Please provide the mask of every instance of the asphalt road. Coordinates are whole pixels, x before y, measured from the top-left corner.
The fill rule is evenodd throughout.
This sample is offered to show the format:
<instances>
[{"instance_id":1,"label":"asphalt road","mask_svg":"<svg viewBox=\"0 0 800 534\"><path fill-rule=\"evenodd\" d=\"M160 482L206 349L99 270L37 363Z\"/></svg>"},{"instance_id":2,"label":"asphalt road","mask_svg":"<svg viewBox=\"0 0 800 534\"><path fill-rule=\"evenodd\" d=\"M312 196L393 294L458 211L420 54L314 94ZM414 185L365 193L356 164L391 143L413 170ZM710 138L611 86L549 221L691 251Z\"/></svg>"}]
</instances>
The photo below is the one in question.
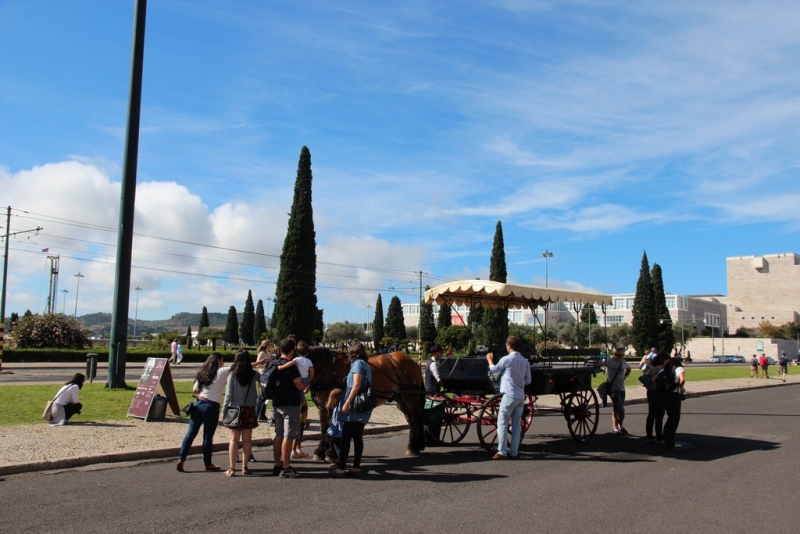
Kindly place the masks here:
<instances>
[{"instance_id":1,"label":"asphalt road","mask_svg":"<svg viewBox=\"0 0 800 534\"><path fill-rule=\"evenodd\" d=\"M332 479L323 463L297 462L302 478L289 480L265 476L269 463L255 463L256 476L227 478L219 473L176 473L172 463L150 462L8 476L0 482L0 499L4 510L0 532L155 532L194 531L209 532L254 530L269 532L509 532L792 532L797 528L792 504L800 468L800 387L783 387L694 398L685 402L676 451L667 451L638 437L611 436L608 409L604 409L599 432L588 444L575 444L569 437L564 420L558 415L537 415L521 449L522 460L496 462L480 449L472 431L461 446L430 449L419 458L403 457L405 435L382 436L366 440L366 474L357 479ZM642 435L646 406L639 405L628 408L627 427L632 433ZM225 466L224 455L215 455L215 462ZM264 459L267 452L257 449L257 458Z\"/></svg>"}]
</instances>

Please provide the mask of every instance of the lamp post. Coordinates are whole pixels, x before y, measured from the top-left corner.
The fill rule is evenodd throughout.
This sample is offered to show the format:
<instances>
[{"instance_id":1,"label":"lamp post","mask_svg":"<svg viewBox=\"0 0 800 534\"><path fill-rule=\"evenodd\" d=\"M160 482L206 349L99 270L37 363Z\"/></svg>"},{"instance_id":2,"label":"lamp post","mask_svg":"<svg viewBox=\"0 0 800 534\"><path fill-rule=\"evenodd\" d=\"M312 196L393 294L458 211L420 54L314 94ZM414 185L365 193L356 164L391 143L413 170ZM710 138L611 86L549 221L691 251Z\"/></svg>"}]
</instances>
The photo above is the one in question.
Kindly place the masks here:
<instances>
[{"instance_id":1,"label":"lamp post","mask_svg":"<svg viewBox=\"0 0 800 534\"><path fill-rule=\"evenodd\" d=\"M369 339L369 334L370 330L369 326L370 324L370 320L371 310L372 306L368 304L367 306L368 310L367 320L366 325L366 330L365 334L367 335L367 339Z\"/></svg>"},{"instance_id":2,"label":"lamp post","mask_svg":"<svg viewBox=\"0 0 800 534\"><path fill-rule=\"evenodd\" d=\"M68 292L68 290L66 289L61 289L62 293L64 293L64 296L62 300L62 315L66 314L65 313L66 295Z\"/></svg>"},{"instance_id":3,"label":"lamp post","mask_svg":"<svg viewBox=\"0 0 800 534\"><path fill-rule=\"evenodd\" d=\"M545 280L546 284L545 287L547 288L549 283L548 276L548 259L553 257L553 253L547 250L546 250L540 255L545 258L546 273ZM544 306L544 345L546 349L547 337L547 330L548 314L549 304Z\"/></svg>"},{"instance_id":4,"label":"lamp post","mask_svg":"<svg viewBox=\"0 0 800 534\"><path fill-rule=\"evenodd\" d=\"M138 286L135 288L136 294L135 316L133 334L134 339L136 336L137 327L138 315L138 307L139 293L142 289L142 288Z\"/></svg>"},{"instance_id":5,"label":"lamp post","mask_svg":"<svg viewBox=\"0 0 800 534\"><path fill-rule=\"evenodd\" d=\"M79 291L80 279L84 277L84 274L83 276L80 272L74 275L77 279L76 297L75 302L74 318L77 318L77 313L78 301Z\"/></svg>"},{"instance_id":6,"label":"lamp post","mask_svg":"<svg viewBox=\"0 0 800 534\"><path fill-rule=\"evenodd\" d=\"M547 250L540 255L545 258L546 268L546 289L548 286L548 259L553 257L553 253Z\"/></svg>"}]
</instances>

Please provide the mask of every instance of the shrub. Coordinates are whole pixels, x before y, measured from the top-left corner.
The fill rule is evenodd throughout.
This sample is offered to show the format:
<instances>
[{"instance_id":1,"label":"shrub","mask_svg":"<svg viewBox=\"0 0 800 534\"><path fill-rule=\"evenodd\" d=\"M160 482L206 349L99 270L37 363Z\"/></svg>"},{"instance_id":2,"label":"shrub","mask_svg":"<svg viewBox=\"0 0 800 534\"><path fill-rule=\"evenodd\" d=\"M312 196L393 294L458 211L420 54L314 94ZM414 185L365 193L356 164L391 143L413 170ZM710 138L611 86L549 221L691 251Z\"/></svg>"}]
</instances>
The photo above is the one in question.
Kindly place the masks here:
<instances>
[{"instance_id":1,"label":"shrub","mask_svg":"<svg viewBox=\"0 0 800 534\"><path fill-rule=\"evenodd\" d=\"M39 315L24 315L15 324L10 333L13 340L13 346L17 348L62 348L81 349L91 345L86 333L81 329L81 325L75 318L61 314L53 314Z\"/></svg>"}]
</instances>

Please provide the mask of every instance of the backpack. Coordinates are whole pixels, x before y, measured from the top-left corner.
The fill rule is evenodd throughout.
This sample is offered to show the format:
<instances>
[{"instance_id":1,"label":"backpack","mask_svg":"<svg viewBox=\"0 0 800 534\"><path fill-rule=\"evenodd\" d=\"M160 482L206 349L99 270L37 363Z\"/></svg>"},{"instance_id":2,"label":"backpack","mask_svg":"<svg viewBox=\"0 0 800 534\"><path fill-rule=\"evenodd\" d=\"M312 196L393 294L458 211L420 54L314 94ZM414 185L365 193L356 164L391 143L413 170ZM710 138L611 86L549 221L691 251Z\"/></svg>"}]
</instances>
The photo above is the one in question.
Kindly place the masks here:
<instances>
[{"instance_id":1,"label":"backpack","mask_svg":"<svg viewBox=\"0 0 800 534\"><path fill-rule=\"evenodd\" d=\"M267 368L261 376L260 385L261 383L261 397L265 400L273 400L277 393L280 387L280 374L277 368L281 361L280 357L275 359Z\"/></svg>"},{"instance_id":2,"label":"backpack","mask_svg":"<svg viewBox=\"0 0 800 534\"><path fill-rule=\"evenodd\" d=\"M661 393L665 393L674 392L679 387L675 380L676 377L674 368L667 372L666 373L666 368L661 368L658 372L655 378L655 390Z\"/></svg>"}]
</instances>

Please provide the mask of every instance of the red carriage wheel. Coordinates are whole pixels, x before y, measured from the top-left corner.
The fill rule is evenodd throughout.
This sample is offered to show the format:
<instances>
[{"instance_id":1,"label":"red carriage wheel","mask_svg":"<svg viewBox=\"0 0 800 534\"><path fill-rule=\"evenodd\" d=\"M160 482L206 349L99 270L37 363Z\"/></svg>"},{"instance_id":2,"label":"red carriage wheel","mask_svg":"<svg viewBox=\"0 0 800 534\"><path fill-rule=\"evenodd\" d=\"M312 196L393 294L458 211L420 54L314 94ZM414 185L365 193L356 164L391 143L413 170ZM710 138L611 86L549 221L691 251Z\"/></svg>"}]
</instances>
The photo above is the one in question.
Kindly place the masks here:
<instances>
[{"instance_id":1,"label":"red carriage wheel","mask_svg":"<svg viewBox=\"0 0 800 534\"><path fill-rule=\"evenodd\" d=\"M488 452L492 452L496 448L497 438L497 417L502 398L502 394L497 394L484 403L479 413L477 427L480 443Z\"/></svg>"},{"instance_id":2,"label":"red carriage wheel","mask_svg":"<svg viewBox=\"0 0 800 534\"><path fill-rule=\"evenodd\" d=\"M455 444L460 442L466 435L470 427L470 418L471 416L469 404L456 400L452 394L446 394L445 408L444 415L439 435L439 441L443 444Z\"/></svg>"},{"instance_id":3,"label":"red carriage wheel","mask_svg":"<svg viewBox=\"0 0 800 534\"><path fill-rule=\"evenodd\" d=\"M571 393L566 402L564 408L564 417L566 418L570 433L575 441L580 442L588 441L595 434L599 419L599 406L596 394L593 389L581 389Z\"/></svg>"},{"instance_id":4,"label":"red carriage wheel","mask_svg":"<svg viewBox=\"0 0 800 534\"><path fill-rule=\"evenodd\" d=\"M530 395L526 395L525 402L523 409L523 413L521 421L521 435L524 437L526 433L532 424L533 416L537 409L535 404L537 399L536 397L531 397Z\"/></svg>"}]
</instances>

